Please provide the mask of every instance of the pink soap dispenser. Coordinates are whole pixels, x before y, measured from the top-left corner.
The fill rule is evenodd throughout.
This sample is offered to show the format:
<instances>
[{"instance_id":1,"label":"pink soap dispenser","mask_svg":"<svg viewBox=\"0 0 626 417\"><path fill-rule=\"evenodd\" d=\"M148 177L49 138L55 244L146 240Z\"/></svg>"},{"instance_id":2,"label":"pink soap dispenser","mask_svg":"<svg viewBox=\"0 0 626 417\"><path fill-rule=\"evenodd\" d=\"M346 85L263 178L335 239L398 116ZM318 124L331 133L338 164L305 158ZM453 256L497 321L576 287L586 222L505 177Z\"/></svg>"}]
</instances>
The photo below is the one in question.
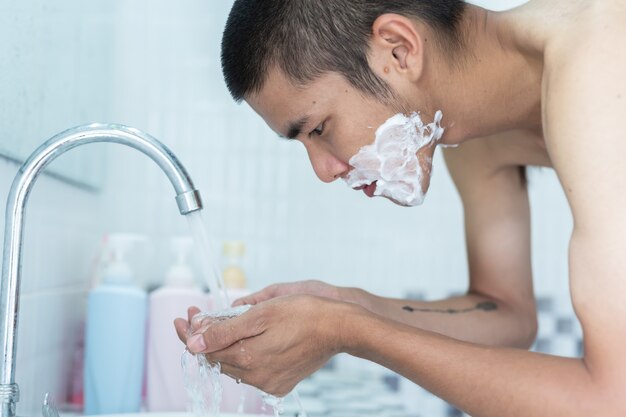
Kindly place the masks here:
<instances>
[{"instance_id":1,"label":"pink soap dispenser","mask_svg":"<svg viewBox=\"0 0 626 417\"><path fill-rule=\"evenodd\" d=\"M209 309L207 296L200 288L195 278L193 271L187 262L187 257L193 246L193 240L189 237L172 238L171 246L176 256L176 261L170 268L166 276L165 285L150 294L149 309L146 384L147 384L146 405L148 411L183 411L187 409L188 399L184 384L181 366L181 356L185 348L184 344L179 340L174 329L173 320L178 317L186 317L186 311L189 306L196 306L203 310Z\"/></svg>"}]
</instances>

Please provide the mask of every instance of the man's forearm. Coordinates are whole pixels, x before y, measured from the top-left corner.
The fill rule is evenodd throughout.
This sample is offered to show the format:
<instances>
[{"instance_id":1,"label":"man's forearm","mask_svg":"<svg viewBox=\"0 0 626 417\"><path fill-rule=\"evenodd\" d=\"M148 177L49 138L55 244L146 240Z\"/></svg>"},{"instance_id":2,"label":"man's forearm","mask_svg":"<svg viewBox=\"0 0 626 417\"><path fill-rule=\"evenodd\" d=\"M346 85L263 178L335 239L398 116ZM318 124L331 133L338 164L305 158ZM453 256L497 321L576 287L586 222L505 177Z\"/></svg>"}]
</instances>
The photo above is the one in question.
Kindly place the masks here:
<instances>
[{"instance_id":1,"label":"man's forearm","mask_svg":"<svg viewBox=\"0 0 626 417\"><path fill-rule=\"evenodd\" d=\"M340 295L343 301L356 303L381 316L418 328L434 332L465 341L490 345L528 348L534 340L536 329L536 322L533 312L522 311L505 302L484 296L471 294L442 300L425 302L421 301L395 299L380 297L356 288L340 288Z\"/></svg>"},{"instance_id":2,"label":"man's forearm","mask_svg":"<svg viewBox=\"0 0 626 417\"><path fill-rule=\"evenodd\" d=\"M583 360L550 356L518 349L490 347L460 341L431 332L421 330L363 311L347 315L343 327L344 351L378 363L412 380L432 392L476 417L501 417L612 416L622 415L617 410L625 411L620 403L619 389L600 385L599 381L594 381Z\"/></svg>"}]
</instances>

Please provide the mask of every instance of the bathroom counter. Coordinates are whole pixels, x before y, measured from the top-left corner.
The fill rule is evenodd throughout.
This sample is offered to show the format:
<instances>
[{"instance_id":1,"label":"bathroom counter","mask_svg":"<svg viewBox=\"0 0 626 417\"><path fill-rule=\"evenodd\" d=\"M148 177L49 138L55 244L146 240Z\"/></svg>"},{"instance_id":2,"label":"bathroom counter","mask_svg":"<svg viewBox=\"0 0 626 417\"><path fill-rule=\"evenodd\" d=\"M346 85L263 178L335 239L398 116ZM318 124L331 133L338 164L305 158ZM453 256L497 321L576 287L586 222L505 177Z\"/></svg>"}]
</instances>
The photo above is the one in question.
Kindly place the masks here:
<instances>
[{"instance_id":1,"label":"bathroom counter","mask_svg":"<svg viewBox=\"0 0 626 417\"><path fill-rule=\"evenodd\" d=\"M407 412L403 404L401 396L392 390L390 385L378 374L367 372L338 372L330 370L320 370L299 384L296 389L308 417L420 417L419 414ZM146 413L107 415L98 417L195 417L190 413L178 412L170 413ZM285 400L283 417L296 417L299 409L293 395L289 394ZM259 417L243 414L221 414L221 417ZM60 417L79 417L81 414L62 412ZM270 408L267 413L271 415Z\"/></svg>"}]
</instances>

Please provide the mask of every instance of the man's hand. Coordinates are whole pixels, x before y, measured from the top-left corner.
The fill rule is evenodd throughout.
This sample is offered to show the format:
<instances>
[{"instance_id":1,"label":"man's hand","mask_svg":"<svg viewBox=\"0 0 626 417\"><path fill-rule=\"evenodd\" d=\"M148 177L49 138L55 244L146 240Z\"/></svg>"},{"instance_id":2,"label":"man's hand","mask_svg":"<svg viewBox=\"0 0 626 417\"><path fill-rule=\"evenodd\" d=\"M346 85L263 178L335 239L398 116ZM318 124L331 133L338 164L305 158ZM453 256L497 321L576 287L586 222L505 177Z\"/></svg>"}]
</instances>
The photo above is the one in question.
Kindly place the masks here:
<instances>
[{"instance_id":1,"label":"man's hand","mask_svg":"<svg viewBox=\"0 0 626 417\"><path fill-rule=\"evenodd\" d=\"M178 336L181 341L186 344L188 336L190 333L191 325L193 317L201 311L198 307L193 306L189 307L187 313L188 317L187 321L182 318L176 318L174 321L174 325Z\"/></svg>"},{"instance_id":2,"label":"man's hand","mask_svg":"<svg viewBox=\"0 0 626 417\"><path fill-rule=\"evenodd\" d=\"M282 296L291 295L310 295L327 298L339 301L343 301L340 294L340 288L317 280L307 280L298 282L273 284L257 292L238 299L233 302L232 306L238 306L247 304L254 305L267 300Z\"/></svg>"},{"instance_id":3,"label":"man's hand","mask_svg":"<svg viewBox=\"0 0 626 417\"><path fill-rule=\"evenodd\" d=\"M176 328L180 338L185 342L192 353L205 353L210 362L220 362L222 372L236 379L257 387L265 392L279 396L285 396L303 379L323 366L331 356L341 351L345 334L342 323L347 312L351 309L358 308L351 304L332 301L326 298L304 295L294 295L276 298L256 305L240 316L213 324L202 333L198 333L187 338L190 319L197 310L191 309L189 323L183 319L176 319Z\"/></svg>"}]
</instances>

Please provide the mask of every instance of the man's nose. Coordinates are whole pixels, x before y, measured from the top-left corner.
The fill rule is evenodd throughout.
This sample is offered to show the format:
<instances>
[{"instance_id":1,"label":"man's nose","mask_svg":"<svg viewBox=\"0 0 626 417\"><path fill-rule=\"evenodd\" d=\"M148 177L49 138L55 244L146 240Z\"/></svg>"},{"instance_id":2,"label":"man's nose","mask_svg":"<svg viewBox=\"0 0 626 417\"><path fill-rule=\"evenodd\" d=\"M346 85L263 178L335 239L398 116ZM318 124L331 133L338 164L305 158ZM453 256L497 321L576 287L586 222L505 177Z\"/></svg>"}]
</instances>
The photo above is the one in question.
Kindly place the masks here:
<instances>
[{"instance_id":1,"label":"man's nose","mask_svg":"<svg viewBox=\"0 0 626 417\"><path fill-rule=\"evenodd\" d=\"M349 170L350 166L337 158L329 152L325 150L307 146L307 152L313 168L316 174L320 180L326 183L329 183L347 174Z\"/></svg>"}]
</instances>

